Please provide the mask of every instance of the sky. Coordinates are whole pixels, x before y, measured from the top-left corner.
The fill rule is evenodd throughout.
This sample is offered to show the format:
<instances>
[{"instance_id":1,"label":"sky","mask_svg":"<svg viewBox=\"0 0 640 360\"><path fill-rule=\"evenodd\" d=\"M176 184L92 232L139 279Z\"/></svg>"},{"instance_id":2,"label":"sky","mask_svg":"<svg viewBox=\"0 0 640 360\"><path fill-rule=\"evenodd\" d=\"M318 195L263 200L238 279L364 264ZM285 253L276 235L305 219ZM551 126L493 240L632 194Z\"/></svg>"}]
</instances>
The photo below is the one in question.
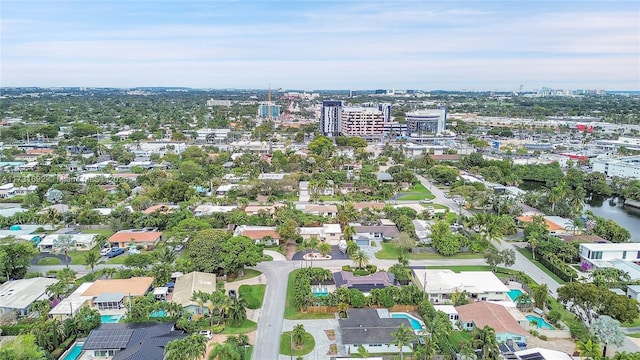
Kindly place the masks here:
<instances>
[{"instance_id":1,"label":"sky","mask_svg":"<svg viewBox=\"0 0 640 360\"><path fill-rule=\"evenodd\" d=\"M30 86L51 87L77 86L107 87L177 86L198 88L285 89L317 90L328 89L518 90L520 86L529 91L541 88L574 89L640 90L640 1L555 0L551 1L396 1L228 0L108 0L0 0L0 87Z\"/></svg>"}]
</instances>

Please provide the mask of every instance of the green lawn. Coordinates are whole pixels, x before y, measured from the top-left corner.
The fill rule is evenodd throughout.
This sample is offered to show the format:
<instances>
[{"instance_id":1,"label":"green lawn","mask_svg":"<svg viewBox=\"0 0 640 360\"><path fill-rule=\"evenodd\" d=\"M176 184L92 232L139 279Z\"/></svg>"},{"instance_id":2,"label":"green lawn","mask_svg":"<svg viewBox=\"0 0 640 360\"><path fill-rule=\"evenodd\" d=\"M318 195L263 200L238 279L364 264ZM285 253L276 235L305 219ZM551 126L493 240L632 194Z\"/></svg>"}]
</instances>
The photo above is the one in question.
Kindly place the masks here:
<instances>
[{"instance_id":1,"label":"green lawn","mask_svg":"<svg viewBox=\"0 0 640 360\"><path fill-rule=\"evenodd\" d=\"M77 251L69 252L68 254L71 258L71 264L74 265L85 265L85 257L87 253L92 250L88 250L90 251ZM91 249L95 252L96 250Z\"/></svg>"},{"instance_id":2,"label":"green lawn","mask_svg":"<svg viewBox=\"0 0 640 360\"><path fill-rule=\"evenodd\" d=\"M105 264L124 264L124 263L126 259L129 255L126 251L125 253L112 258L105 261Z\"/></svg>"},{"instance_id":3,"label":"green lawn","mask_svg":"<svg viewBox=\"0 0 640 360\"><path fill-rule=\"evenodd\" d=\"M424 253L418 254L408 253L408 258L412 260L437 259L465 259L482 258L483 254L466 253L462 253L456 254L452 256L445 256L435 253ZM399 247L393 243L388 243L382 242L382 249L375 253L376 258L386 260L396 260L400 255L401 251Z\"/></svg>"},{"instance_id":4,"label":"green lawn","mask_svg":"<svg viewBox=\"0 0 640 360\"><path fill-rule=\"evenodd\" d=\"M459 348L459 344L462 342L465 343L470 341L472 336L471 337L471 332L467 331L453 331L453 332L449 334L448 339L453 348Z\"/></svg>"},{"instance_id":5,"label":"green lawn","mask_svg":"<svg viewBox=\"0 0 640 360\"><path fill-rule=\"evenodd\" d=\"M548 301L551 310L558 310L561 314L561 319L571 330L572 335L575 338L580 339L586 336L590 336L590 332L581 320L577 318L574 314L564 308L565 307L555 299L550 297L546 300Z\"/></svg>"},{"instance_id":6,"label":"green lawn","mask_svg":"<svg viewBox=\"0 0 640 360\"><path fill-rule=\"evenodd\" d=\"M47 257L39 260L37 264L40 265L46 266L53 265L59 265L61 264L61 260L59 258L55 257Z\"/></svg>"},{"instance_id":7,"label":"green lawn","mask_svg":"<svg viewBox=\"0 0 640 360\"><path fill-rule=\"evenodd\" d=\"M640 338L640 333L630 333L632 334L627 334L627 336L635 338Z\"/></svg>"},{"instance_id":8,"label":"green lawn","mask_svg":"<svg viewBox=\"0 0 640 360\"><path fill-rule=\"evenodd\" d=\"M242 277L238 277L228 281L230 282L244 280L259 276L262 274L260 271L252 269L244 269L244 276Z\"/></svg>"},{"instance_id":9,"label":"green lawn","mask_svg":"<svg viewBox=\"0 0 640 360\"><path fill-rule=\"evenodd\" d=\"M307 332L306 331L303 340L303 345L299 348L292 348L292 344L291 337L292 332L283 332L281 336L280 347L280 354L288 356L303 356L310 353L314 349L315 345L315 341L312 335Z\"/></svg>"},{"instance_id":10,"label":"green lawn","mask_svg":"<svg viewBox=\"0 0 640 360\"><path fill-rule=\"evenodd\" d=\"M263 302L266 286L265 284L259 284L257 285L241 285L239 288L239 296L247 300L249 309L257 309L261 307Z\"/></svg>"},{"instance_id":11,"label":"green lawn","mask_svg":"<svg viewBox=\"0 0 640 360\"><path fill-rule=\"evenodd\" d=\"M532 252L527 249L516 247L517 251L528 259L540 269L553 279L559 284L564 284L567 283L552 272L539 262L537 260L533 260Z\"/></svg>"},{"instance_id":12,"label":"green lawn","mask_svg":"<svg viewBox=\"0 0 640 360\"><path fill-rule=\"evenodd\" d=\"M406 191L402 191L403 195L398 198L398 200L416 200L433 199L436 197L432 193L421 184L416 184Z\"/></svg>"},{"instance_id":13,"label":"green lawn","mask_svg":"<svg viewBox=\"0 0 640 360\"><path fill-rule=\"evenodd\" d=\"M114 231L110 229L86 229L82 230L83 235L84 234L95 234L102 235L108 238L109 237L113 234L114 234Z\"/></svg>"},{"instance_id":14,"label":"green lawn","mask_svg":"<svg viewBox=\"0 0 640 360\"><path fill-rule=\"evenodd\" d=\"M640 327L640 318L638 318L633 321L634 322L628 323L622 323L621 326L624 327Z\"/></svg>"},{"instance_id":15,"label":"green lawn","mask_svg":"<svg viewBox=\"0 0 640 360\"><path fill-rule=\"evenodd\" d=\"M260 261L273 261L273 257L269 255L263 254L262 260Z\"/></svg>"},{"instance_id":16,"label":"green lawn","mask_svg":"<svg viewBox=\"0 0 640 360\"><path fill-rule=\"evenodd\" d=\"M293 271L289 274L284 315L284 318L290 320L313 319L330 319L335 318L334 314L328 314L302 313L297 311L295 306L294 291L294 281L295 275L300 269Z\"/></svg>"},{"instance_id":17,"label":"green lawn","mask_svg":"<svg viewBox=\"0 0 640 360\"><path fill-rule=\"evenodd\" d=\"M231 321L226 323L225 328L221 334L242 334L247 333L253 331L257 329L257 323L247 319L246 319L236 325Z\"/></svg>"}]
</instances>

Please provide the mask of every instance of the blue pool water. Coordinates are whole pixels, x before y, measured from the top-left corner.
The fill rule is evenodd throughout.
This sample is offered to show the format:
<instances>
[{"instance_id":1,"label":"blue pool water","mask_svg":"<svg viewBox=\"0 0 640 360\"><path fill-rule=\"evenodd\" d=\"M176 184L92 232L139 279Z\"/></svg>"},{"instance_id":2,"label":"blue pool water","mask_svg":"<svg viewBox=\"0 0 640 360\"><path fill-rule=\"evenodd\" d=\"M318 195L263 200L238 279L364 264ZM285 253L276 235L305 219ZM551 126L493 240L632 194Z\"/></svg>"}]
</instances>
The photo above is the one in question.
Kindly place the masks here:
<instances>
[{"instance_id":1,"label":"blue pool water","mask_svg":"<svg viewBox=\"0 0 640 360\"><path fill-rule=\"evenodd\" d=\"M120 319L124 316L120 315L101 315L101 322L104 323L116 323L120 321Z\"/></svg>"},{"instance_id":2,"label":"blue pool water","mask_svg":"<svg viewBox=\"0 0 640 360\"><path fill-rule=\"evenodd\" d=\"M153 318L164 317L168 316L165 311L161 311L163 310L159 311L155 311L151 313L149 317Z\"/></svg>"},{"instance_id":3,"label":"blue pool water","mask_svg":"<svg viewBox=\"0 0 640 360\"><path fill-rule=\"evenodd\" d=\"M79 357L82 351L83 343L75 343L71 349L66 353L64 357L60 358L60 360L77 360Z\"/></svg>"},{"instance_id":4,"label":"blue pool water","mask_svg":"<svg viewBox=\"0 0 640 360\"><path fill-rule=\"evenodd\" d=\"M404 318L409 320L413 329L416 330L422 330L422 326L421 322L414 317L408 314L404 313L391 313L391 317L394 318Z\"/></svg>"},{"instance_id":5,"label":"blue pool water","mask_svg":"<svg viewBox=\"0 0 640 360\"><path fill-rule=\"evenodd\" d=\"M534 321L537 323L539 328L553 330L554 328L552 325L547 322L543 318L533 315L527 315L526 318L529 321Z\"/></svg>"},{"instance_id":6,"label":"blue pool water","mask_svg":"<svg viewBox=\"0 0 640 360\"><path fill-rule=\"evenodd\" d=\"M328 292L328 289L326 288L312 288L313 296L318 297L327 296Z\"/></svg>"},{"instance_id":7,"label":"blue pool water","mask_svg":"<svg viewBox=\"0 0 640 360\"><path fill-rule=\"evenodd\" d=\"M515 301L517 297L523 293L522 290L518 289L512 289L508 292L508 296L514 301Z\"/></svg>"}]
</instances>

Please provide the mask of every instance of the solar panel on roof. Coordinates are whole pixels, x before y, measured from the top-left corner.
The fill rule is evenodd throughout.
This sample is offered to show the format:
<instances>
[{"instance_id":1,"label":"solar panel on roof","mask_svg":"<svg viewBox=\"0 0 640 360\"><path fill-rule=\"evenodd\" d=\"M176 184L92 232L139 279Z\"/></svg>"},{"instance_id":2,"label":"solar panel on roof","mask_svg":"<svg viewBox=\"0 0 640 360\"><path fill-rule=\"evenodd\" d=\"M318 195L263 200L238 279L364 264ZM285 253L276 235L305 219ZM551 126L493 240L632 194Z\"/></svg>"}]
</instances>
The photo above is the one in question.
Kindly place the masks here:
<instances>
[{"instance_id":1,"label":"solar panel on roof","mask_svg":"<svg viewBox=\"0 0 640 360\"><path fill-rule=\"evenodd\" d=\"M522 355L519 355L522 360L547 360L538 352L534 353Z\"/></svg>"}]
</instances>

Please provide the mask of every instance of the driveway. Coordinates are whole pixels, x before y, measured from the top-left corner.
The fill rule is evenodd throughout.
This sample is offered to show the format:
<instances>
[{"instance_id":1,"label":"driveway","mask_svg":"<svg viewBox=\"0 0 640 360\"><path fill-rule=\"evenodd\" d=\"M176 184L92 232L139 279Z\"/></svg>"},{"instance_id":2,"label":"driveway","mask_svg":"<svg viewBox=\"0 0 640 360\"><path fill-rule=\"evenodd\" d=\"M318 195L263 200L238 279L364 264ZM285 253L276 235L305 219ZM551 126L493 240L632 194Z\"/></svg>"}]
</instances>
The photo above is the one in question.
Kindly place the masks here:
<instances>
[{"instance_id":1,"label":"driveway","mask_svg":"<svg viewBox=\"0 0 640 360\"><path fill-rule=\"evenodd\" d=\"M43 259L48 258L56 258L60 260L61 261L61 265L64 265L71 264L71 258L62 254L47 253L43 252L38 255L31 260L30 263L31 266L38 266L38 262Z\"/></svg>"},{"instance_id":2,"label":"driveway","mask_svg":"<svg viewBox=\"0 0 640 360\"><path fill-rule=\"evenodd\" d=\"M331 248L331 252L328 254L332 256L332 260L348 260L349 258L348 254L344 253L339 250L338 246L332 246ZM300 251L299 251L293 255L292 260L304 260L303 257L305 254L310 253L310 250L302 250ZM323 262L327 260L325 260L318 260L316 261Z\"/></svg>"}]
</instances>

